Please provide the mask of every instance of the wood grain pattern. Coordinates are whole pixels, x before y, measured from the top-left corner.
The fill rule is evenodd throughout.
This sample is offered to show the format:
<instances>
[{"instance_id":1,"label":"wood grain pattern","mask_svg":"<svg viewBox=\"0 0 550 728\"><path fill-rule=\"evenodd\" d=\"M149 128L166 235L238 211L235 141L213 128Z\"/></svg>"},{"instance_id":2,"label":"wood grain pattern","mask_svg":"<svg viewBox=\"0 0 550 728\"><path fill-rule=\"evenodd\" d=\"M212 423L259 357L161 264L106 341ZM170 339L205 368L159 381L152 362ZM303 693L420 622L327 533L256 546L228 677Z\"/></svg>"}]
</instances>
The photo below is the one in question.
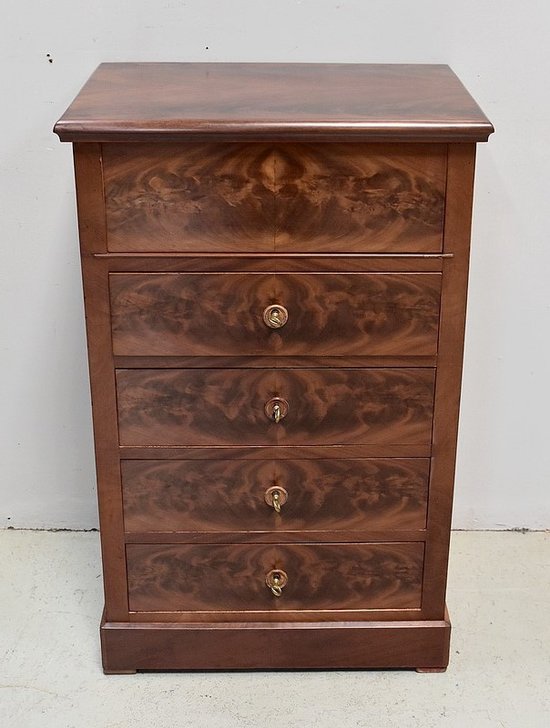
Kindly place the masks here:
<instances>
[{"instance_id":1,"label":"wood grain pattern","mask_svg":"<svg viewBox=\"0 0 550 728\"><path fill-rule=\"evenodd\" d=\"M102 619L101 634L104 672L108 674L157 669L201 670L216 669L335 669L445 667L448 663L451 625L448 619L437 621L412 619L399 621L303 622L298 624L270 622L252 622L150 623L140 622L110 623Z\"/></svg>"},{"instance_id":2,"label":"wood grain pattern","mask_svg":"<svg viewBox=\"0 0 550 728\"><path fill-rule=\"evenodd\" d=\"M203 370L117 370L117 395L120 445L192 446L225 445L327 445L353 443L429 444L431 433L434 380L434 369L401 369ZM284 397L291 408L285 419L276 424L265 415L264 406L271 397Z\"/></svg>"},{"instance_id":3,"label":"wood grain pattern","mask_svg":"<svg viewBox=\"0 0 550 728\"><path fill-rule=\"evenodd\" d=\"M388 458L431 457L431 441L420 444L397 445L388 443L340 445L280 445L274 444L266 446L235 445L189 446L119 446L120 458L130 459L203 460L227 460L236 459L249 460L272 459L276 460L289 458L310 460L323 459Z\"/></svg>"},{"instance_id":4,"label":"wood grain pattern","mask_svg":"<svg viewBox=\"0 0 550 728\"><path fill-rule=\"evenodd\" d=\"M231 355L246 356L276 354L280 356L402 355L427 356L436 354L441 280L440 274L290 274L268 275L244 274L110 274L113 345L115 356L196 356ZM270 304L284 304L290 315L283 328L275 330L267 327L261 315Z\"/></svg>"},{"instance_id":5,"label":"wood grain pattern","mask_svg":"<svg viewBox=\"0 0 550 728\"><path fill-rule=\"evenodd\" d=\"M77 144L74 149L75 173L78 201L83 287L86 305L86 325L95 453L101 546L103 558L103 577L106 617L112 621L128 619L128 607L122 497L119 462L115 378L109 320L108 264L106 260L92 258L87 252L105 247L105 213L102 193L99 145Z\"/></svg>"},{"instance_id":6,"label":"wood grain pattern","mask_svg":"<svg viewBox=\"0 0 550 728\"><path fill-rule=\"evenodd\" d=\"M274 155L276 190L276 227L275 248L277 252L297 251L318 252L337 250L342 253L348 251L441 251L442 245L443 217L447 151L445 145L429 145L289 144L277 146Z\"/></svg>"},{"instance_id":7,"label":"wood grain pattern","mask_svg":"<svg viewBox=\"0 0 550 728\"><path fill-rule=\"evenodd\" d=\"M433 253L359 253L343 254L325 253L316 255L305 253L267 255L263 253L206 253L180 252L174 253L96 252L93 256L108 260L110 272L149 272L153 273L166 272L189 272L218 273L222 272L307 273L356 273L365 272L390 273L441 272L444 258L453 254Z\"/></svg>"},{"instance_id":8,"label":"wood grain pattern","mask_svg":"<svg viewBox=\"0 0 550 728\"><path fill-rule=\"evenodd\" d=\"M461 387L469 262L470 238L476 148L473 144L451 145L449 152L449 182L450 194L447 200L445 235L445 248L455 256L446 260L443 281L442 320L440 338L440 352L435 400L433 439L433 451L428 522L429 532L427 545L423 603L430 618L437 618L444 613L453 498Z\"/></svg>"},{"instance_id":9,"label":"wood grain pattern","mask_svg":"<svg viewBox=\"0 0 550 728\"><path fill-rule=\"evenodd\" d=\"M210 251L303 252L384 250L422 252L441 251L446 161L446 145L317 144L299 145L234 144L104 145L103 162L107 209L108 248L112 251Z\"/></svg>"},{"instance_id":10,"label":"wood grain pattern","mask_svg":"<svg viewBox=\"0 0 550 728\"><path fill-rule=\"evenodd\" d=\"M106 607L101 632L106 673L140 669L409 667L440 670L447 665L450 627L444 606L458 418L475 142L487 138L494 128L446 66L271 64L107 64L100 67L55 128L62 139L76 140L75 163L90 365ZM278 333L259 328L254 306L274 303L283 294L292 318ZM275 395L289 400L290 413L278 426L264 415L264 402ZM265 572L273 567L286 570L290 580L279 600L264 586ZM264 501L265 488L275 483L287 489L288 499L279 516Z\"/></svg>"},{"instance_id":11,"label":"wood grain pattern","mask_svg":"<svg viewBox=\"0 0 550 728\"><path fill-rule=\"evenodd\" d=\"M242 461L174 461L136 460L121 462L125 527L126 532L221 532L346 530L352 539L351 531L425 529L427 500L429 460L415 459L314 460ZM279 514L265 502L265 491L272 486L283 487L289 495Z\"/></svg>"},{"instance_id":12,"label":"wood grain pattern","mask_svg":"<svg viewBox=\"0 0 550 728\"><path fill-rule=\"evenodd\" d=\"M125 533L125 544L225 544L237 541L242 544L297 543L305 544L336 543L360 543L364 542L375 543L385 543L397 540L405 542L426 542L426 529L420 529L410 530L390 527L376 530L355 530L351 531L343 530L294 530L228 531L199 530L191 531L135 531ZM395 618L401 618L407 615L396 613ZM155 621L153 617L147 621Z\"/></svg>"},{"instance_id":13,"label":"wood grain pattern","mask_svg":"<svg viewBox=\"0 0 550 728\"><path fill-rule=\"evenodd\" d=\"M129 602L131 611L281 611L297 609L327 610L420 608L423 555L423 543L396 543L389 544L287 545L174 545L128 544L127 550ZM281 598L275 597L265 584L266 574L272 569L283 569L289 576Z\"/></svg>"},{"instance_id":14,"label":"wood grain pattern","mask_svg":"<svg viewBox=\"0 0 550 728\"><path fill-rule=\"evenodd\" d=\"M206 139L243 141L247 140L288 139L334 141L340 139L379 139L458 141L486 140L493 127L449 67L444 65L381 64L155 63L102 63L54 128L62 140L121 141Z\"/></svg>"},{"instance_id":15,"label":"wood grain pattern","mask_svg":"<svg viewBox=\"0 0 550 728\"><path fill-rule=\"evenodd\" d=\"M109 674L158 669L200 670L217 669L335 669L446 667L449 657L450 623L447 619L438 621L418 620L384 621L275 623L271 622L185 623L112 623L102 620L101 633L104 673Z\"/></svg>"},{"instance_id":16,"label":"wood grain pattern","mask_svg":"<svg viewBox=\"0 0 550 728\"><path fill-rule=\"evenodd\" d=\"M410 355L390 356L349 355L345 356L281 356L273 355L239 356L130 356L114 356L115 367L119 369L152 368L172 369L177 368L196 368L200 369L215 368L279 368L283 365L287 368L350 368L379 367L386 368L403 367L408 368L412 366L434 368L437 364L437 355L427 356L414 356Z\"/></svg>"},{"instance_id":17,"label":"wood grain pattern","mask_svg":"<svg viewBox=\"0 0 550 728\"><path fill-rule=\"evenodd\" d=\"M232 144L130 145L103 145L104 179L107 209L108 250L178 251L183 250L235 251L239 250L272 251L274 242L274 224L275 206L272 152L270 146Z\"/></svg>"}]
</instances>

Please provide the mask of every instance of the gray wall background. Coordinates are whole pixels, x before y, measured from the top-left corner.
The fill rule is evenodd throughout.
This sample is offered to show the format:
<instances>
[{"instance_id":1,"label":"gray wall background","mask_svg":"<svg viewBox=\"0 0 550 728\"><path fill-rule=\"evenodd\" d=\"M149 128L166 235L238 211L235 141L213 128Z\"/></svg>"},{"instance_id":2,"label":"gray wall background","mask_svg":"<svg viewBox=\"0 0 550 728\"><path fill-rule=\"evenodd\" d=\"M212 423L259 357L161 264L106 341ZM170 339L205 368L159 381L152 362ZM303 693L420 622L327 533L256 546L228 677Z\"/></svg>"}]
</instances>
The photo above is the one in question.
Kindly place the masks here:
<instances>
[{"instance_id":1,"label":"gray wall background","mask_svg":"<svg viewBox=\"0 0 550 728\"><path fill-rule=\"evenodd\" d=\"M459 528L550 527L549 471L550 467L549 397L550 329L548 195L550 96L550 55L548 51L549 5L541 0L464 0L452 3L439 0L340 0L279 0L189 1L53 0L47 4L20 0L4 5L0 39L0 219L1 428L0 527L90 528L97 525L91 428L70 145L61 145L50 129L96 65L103 61L262 61L450 63L498 129L488 144L479 147L467 336L454 525Z\"/></svg>"}]
</instances>

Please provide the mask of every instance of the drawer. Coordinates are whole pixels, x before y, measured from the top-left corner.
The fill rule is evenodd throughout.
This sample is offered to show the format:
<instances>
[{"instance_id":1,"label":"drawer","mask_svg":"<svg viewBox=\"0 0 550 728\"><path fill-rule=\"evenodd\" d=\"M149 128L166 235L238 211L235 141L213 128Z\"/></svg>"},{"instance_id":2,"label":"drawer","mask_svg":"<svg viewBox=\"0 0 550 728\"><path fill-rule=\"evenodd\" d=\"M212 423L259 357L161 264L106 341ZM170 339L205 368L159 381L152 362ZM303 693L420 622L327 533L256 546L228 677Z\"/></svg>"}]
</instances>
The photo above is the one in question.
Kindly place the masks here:
<instances>
[{"instance_id":1,"label":"drawer","mask_svg":"<svg viewBox=\"0 0 550 728\"><path fill-rule=\"evenodd\" d=\"M186 545L129 544L126 548L127 558L129 607L131 611L204 611L217 612L240 611L329 610L356 609L416 609L420 608L424 549L423 543L301 545ZM287 580L277 598L265 581L277 576L277 571L280 575L279 582Z\"/></svg>"},{"instance_id":2,"label":"drawer","mask_svg":"<svg viewBox=\"0 0 550 728\"><path fill-rule=\"evenodd\" d=\"M253 274L115 273L110 275L111 312L114 354L123 356L276 355L280 356L367 355L379 356L402 355L430 356L436 354L440 303L441 273L276 274Z\"/></svg>"},{"instance_id":3,"label":"drawer","mask_svg":"<svg viewBox=\"0 0 550 728\"><path fill-rule=\"evenodd\" d=\"M447 146L442 144L367 144L361 143L301 144L221 143L153 144L103 144L103 166L108 250L115 251L175 252L179 251L256 252L357 252L366 251L439 252L442 248L442 239L447 158Z\"/></svg>"},{"instance_id":4,"label":"drawer","mask_svg":"<svg viewBox=\"0 0 550 728\"><path fill-rule=\"evenodd\" d=\"M349 459L252 461L240 460L197 460L193 461L125 460L121 461L125 529L127 533L160 532L188 532L329 531L333 530L358 531L425 529L430 460L421 458L395 459Z\"/></svg>"},{"instance_id":5,"label":"drawer","mask_svg":"<svg viewBox=\"0 0 550 728\"><path fill-rule=\"evenodd\" d=\"M432 420L435 370L428 368L343 369L279 369L275 370L195 369L121 369L116 372L119 433L120 444L128 446L180 446L309 445L364 444L425 445L430 443Z\"/></svg>"}]
</instances>

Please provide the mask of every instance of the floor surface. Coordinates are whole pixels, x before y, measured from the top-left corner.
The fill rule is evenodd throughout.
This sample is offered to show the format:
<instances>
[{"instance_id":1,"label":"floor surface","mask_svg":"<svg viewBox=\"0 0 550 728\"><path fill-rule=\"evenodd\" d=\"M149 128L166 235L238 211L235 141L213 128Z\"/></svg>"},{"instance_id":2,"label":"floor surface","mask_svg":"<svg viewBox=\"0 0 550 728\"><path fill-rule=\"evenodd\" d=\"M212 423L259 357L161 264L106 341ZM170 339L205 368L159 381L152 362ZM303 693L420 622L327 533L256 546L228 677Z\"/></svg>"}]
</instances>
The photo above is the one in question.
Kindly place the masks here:
<instances>
[{"instance_id":1,"label":"floor surface","mask_svg":"<svg viewBox=\"0 0 550 728\"><path fill-rule=\"evenodd\" d=\"M457 532L453 536L448 604L453 624L451 665L445 674L418 674L413 671L377 671L218 673L147 673L128 676L103 676L100 665L98 626L103 603L97 533L0 531L0 727L15 728L380 728L548 728L550 724L550 533Z\"/></svg>"}]
</instances>

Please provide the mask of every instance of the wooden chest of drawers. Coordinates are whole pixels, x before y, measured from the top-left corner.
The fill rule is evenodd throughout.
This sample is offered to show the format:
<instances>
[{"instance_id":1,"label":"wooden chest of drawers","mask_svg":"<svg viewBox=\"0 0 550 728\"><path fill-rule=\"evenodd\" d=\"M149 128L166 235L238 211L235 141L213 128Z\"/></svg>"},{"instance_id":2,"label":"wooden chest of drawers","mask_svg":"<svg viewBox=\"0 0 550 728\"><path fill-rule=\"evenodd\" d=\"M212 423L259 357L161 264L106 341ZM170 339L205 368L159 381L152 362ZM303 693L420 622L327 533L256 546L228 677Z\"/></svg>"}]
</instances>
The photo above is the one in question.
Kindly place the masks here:
<instances>
[{"instance_id":1,"label":"wooden chest of drawers","mask_svg":"<svg viewBox=\"0 0 550 728\"><path fill-rule=\"evenodd\" d=\"M74 145L95 438L106 608L101 628L105 672L131 672L140 669L391 667L443 669L448 661L450 626L444 606L460 387L475 143L487 139L493 128L447 66L224 64L105 64L99 67L55 128L61 139Z\"/></svg>"}]
</instances>

